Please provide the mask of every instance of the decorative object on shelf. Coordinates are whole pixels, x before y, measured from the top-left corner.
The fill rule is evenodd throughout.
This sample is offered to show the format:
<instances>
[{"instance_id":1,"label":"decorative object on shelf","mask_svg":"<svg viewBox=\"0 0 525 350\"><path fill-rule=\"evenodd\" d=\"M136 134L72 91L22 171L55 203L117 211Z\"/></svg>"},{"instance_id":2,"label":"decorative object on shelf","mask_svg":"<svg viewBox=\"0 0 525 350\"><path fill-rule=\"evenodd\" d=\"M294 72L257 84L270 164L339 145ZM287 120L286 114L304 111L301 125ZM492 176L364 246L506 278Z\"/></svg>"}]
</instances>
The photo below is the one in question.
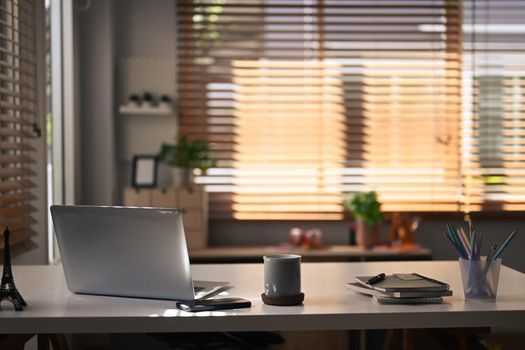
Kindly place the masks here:
<instances>
[{"instance_id":1,"label":"decorative object on shelf","mask_svg":"<svg viewBox=\"0 0 525 350\"><path fill-rule=\"evenodd\" d=\"M303 246L308 249L313 248L321 248L323 245L323 233L321 229L317 228L311 228L306 231L305 235L306 237L305 242Z\"/></svg>"},{"instance_id":2,"label":"decorative object on shelf","mask_svg":"<svg viewBox=\"0 0 525 350\"><path fill-rule=\"evenodd\" d=\"M138 155L133 158L132 185L132 186L136 188L147 188L156 187L157 182L157 159L155 155Z\"/></svg>"},{"instance_id":3,"label":"decorative object on shelf","mask_svg":"<svg viewBox=\"0 0 525 350\"><path fill-rule=\"evenodd\" d=\"M192 182L192 171L198 168L203 175L208 169L214 165L214 161L211 156L208 143L203 140L195 140L191 142L182 136L176 144L163 144L160 151L157 155L158 161L166 164L172 167L172 184L162 184L166 187L170 186L191 188Z\"/></svg>"},{"instance_id":4,"label":"decorative object on shelf","mask_svg":"<svg viewBox=\"0 0 525 350\"><path fill-rule=\"evenodd\" d=\"M345 207L351 212L356 221L356 239L357 243L366 249L370 249L379 242L380 236L380 223L382 219L381 206L380 202L377 199L377 195L375 191L368 192L364 192L356 193L352 199L346 199L344 202Z\"/></svg>"},{"instance_id":5,"label":"decorative object on shelf","mask_svg":"<svg viewBox=\"0 0 525 350\"><path fill-rule=\"evenodd\" d=\"M348 227L349 239L349 245L354 246L357 244L356 239L356 226L355 222L350 222Z\"/></svg>"},{"instance_id":6,"label":"decorative object on shelf","mask_svg":"<svg viewBox=\"0 0 525 350\"><path fill-rule=\"evenodd\" d=\"M172 100L168 95L163 95L160 97L160 101L161 105L162 103L167 104L171 104Z\"/></svg>"},{"instance_id":7,"label":"decorative object on shelf","mask_svg":"<svg viewBox=\"0 0 525 350\"><path fill-rule=\"evenodd\" d=\"M147 92L144 92L142 97L144 104L145 104L151 107L157 106L157 102L155 98L152 93L145 91Z\"/></svg>"},{"instance_id":8,"label":"decorative object on shelf","mask_svg":"<svg viewBox=\"0 0 525 350\"><path fill-rule=\"evenodd\" d=\"M391 222L390 226L389 235L389 241L393 243L408 244L415 244L416 242L415 237L417 229L421 221L421 217L408 214L404 213L395 212L390 215Z\"/></svg>"},{"instance_id":9,"label":"decorative object on shelf","mask_svg":"<svg viewBox=\"0 0 525 350\"><path fill-rule=\"evenodd\" d=\"M312 249L321 248L323 245L323 233L321 229L317 228L312 228L305 230L295 227L290 229L289 236L289 243L294 246L299 247L306 249Z\"/></svg>"},{"instance_id":10,"label":"decorative object on shelf","mask_svg":"<svg viewBox=\"0 0 525 350\"><path fill-rule=\"evenodd\" d=\"M289 234L289 243L294 246L301 246L303 241L303 231L301 228L297 227L294 227L290 229Z\"/></svg>"},{"instance_id":11,"label":"decorative object on shelf","mask_svg":"<svg viewBox=\"0 0 525 350\"><path fill-rule=\"evenodd\" d=\"M133 94L129 97L129 101L130 105L138 107L139 106L142 104L142 98L137 94Z\"/></svg>"},{"instance_id":12,"label":"decorative object on shelf","mask_svg":"<svg viewBox=\"0 0 525 350\"><path fill-rule=\"evenodd\" d=\"M158 103L159 108L167 109L172 110L173 108L172 98L167 95L162 95L159 100L159 105Z\"/></svg>"},{"instance_id":13,"label":"decorative object on shelf","mask_svg":"<svg viewBox=\"0 0 525 350\"><path fill-rule=\"evenodd\" d=\"M21 311L28 305L22 297L15 285L11 267L10 248L10 230L6 227L3 234L4 238L4 260L3 273L1 281L0 290L0 303L4 300L11 302L14 306L16 311Z\"/></svg>"}]
</instances>

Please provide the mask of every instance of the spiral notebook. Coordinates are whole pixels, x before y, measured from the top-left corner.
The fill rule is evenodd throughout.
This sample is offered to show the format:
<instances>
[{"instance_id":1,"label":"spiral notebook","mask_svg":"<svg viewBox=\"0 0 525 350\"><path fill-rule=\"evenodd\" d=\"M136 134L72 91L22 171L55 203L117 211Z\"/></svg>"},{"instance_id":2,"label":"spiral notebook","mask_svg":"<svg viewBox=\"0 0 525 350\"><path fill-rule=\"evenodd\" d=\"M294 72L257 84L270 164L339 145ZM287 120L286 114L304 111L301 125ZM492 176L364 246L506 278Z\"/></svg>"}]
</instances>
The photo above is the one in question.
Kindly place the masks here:
<instances>
[{"instance_id":1,"label":"spiral notebook","mask_svg":"<svg viewBox=\"0 0 525 350\"><path fill-rule=\"evenodd\" d=\"M421 304L439 304L443 302L443 297L428 297L406 298L397 298L383 297L373 296L374 301L380 304L391 304L395 305L402 304L409 304L407 305L414 304L412 305Z\"/></svg>"}]
</instances>

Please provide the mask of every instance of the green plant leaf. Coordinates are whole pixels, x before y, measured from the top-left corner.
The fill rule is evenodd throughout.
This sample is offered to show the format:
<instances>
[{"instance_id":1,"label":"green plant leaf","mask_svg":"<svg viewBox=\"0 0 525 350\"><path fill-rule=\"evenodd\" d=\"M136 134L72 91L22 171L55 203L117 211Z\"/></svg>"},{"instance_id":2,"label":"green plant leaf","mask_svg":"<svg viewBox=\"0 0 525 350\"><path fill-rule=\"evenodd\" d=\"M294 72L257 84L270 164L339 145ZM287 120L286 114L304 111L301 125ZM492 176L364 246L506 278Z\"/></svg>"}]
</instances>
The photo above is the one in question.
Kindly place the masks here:
<instances>
[{"instance_id":1,"label":"green plant leaf","mask_svg":"<svg viewBox=\"0 0 525 350\"><path fill-rule=\"evenodd\" d=\"M369 192L359 192L354 195L352 199L346 199L344 202L345 207L350 210L353 216L357 219L362 221L369 227L374 227L381 221L382 217L381 209L381 205L377 199L377 195L375 191Z\"/></svg>"},{"instance_id":2,"label":"green plant leaf","mask_svg":"<svg viewBox=\"0 0 525 350\"><path fill-rule=\"evenodd\" d=\"M215 162L211 156L209 145L205 140L196 140L190 143L185 137L181 137L176 144L162 144L160 151L157 155L157 159L171 166L178 167L184 167L193 169L198 168L204 173L210 168L214 166Z\"/></svg>"}]
</instances>

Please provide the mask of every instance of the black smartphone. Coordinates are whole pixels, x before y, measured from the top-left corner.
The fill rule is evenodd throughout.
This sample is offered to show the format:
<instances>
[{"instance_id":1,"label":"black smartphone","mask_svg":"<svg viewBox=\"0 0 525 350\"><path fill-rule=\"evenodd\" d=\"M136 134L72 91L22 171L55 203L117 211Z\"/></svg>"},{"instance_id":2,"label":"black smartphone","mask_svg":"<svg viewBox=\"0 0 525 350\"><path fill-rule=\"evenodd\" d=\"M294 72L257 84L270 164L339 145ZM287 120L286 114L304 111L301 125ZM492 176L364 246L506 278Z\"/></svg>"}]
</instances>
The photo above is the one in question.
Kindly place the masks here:
<instances>
[{"instance_id":1,"label":"black smartphone","mask_svg":"<svg viewBox=\"0 0 525 350\"><path fill-rule=\"evenodd\" d=\"M219 298L217 299L202 299L193 301L183 302L182 301L176 302L176 307L181 310L190 312L209 311L221 310L228 309L247 308L251 307L251 301L241 298Z\"/></svg>"}]
</instances>

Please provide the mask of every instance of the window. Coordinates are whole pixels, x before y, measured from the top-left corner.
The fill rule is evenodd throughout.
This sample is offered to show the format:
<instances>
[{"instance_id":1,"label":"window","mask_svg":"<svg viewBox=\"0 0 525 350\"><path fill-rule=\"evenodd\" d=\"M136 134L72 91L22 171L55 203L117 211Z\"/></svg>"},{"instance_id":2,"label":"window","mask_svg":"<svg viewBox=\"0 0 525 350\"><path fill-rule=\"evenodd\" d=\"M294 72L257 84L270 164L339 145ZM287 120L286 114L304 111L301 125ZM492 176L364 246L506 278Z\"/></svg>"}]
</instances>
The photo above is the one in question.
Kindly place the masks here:
<instances>
[{"instance_id":1,"label":"window","mask_svg":"<svg viewBox=\"0 0 525 350\"><path fill-rule=\"evenodd\" d=\"M499 167L484 167L478 156L486 150L479 147L478 131L494 122L480 122L479 113L467 113L465 93L473 100L483 99L480 88L479 59L469 71L470 58L482 54L480 49L475 50L463 30L470 22L473 33L478 29L468 13L462 18L471 3L451 0L334 1L312 0L227 0L223 1L187 0L178 5L179 83L181 133L189 137L209 140L218 165L196 180L206 185L210 195L210 213L212 218L259 219L341 219L343 215L342 198L357 191L377 190L385 211L443 211L478 210L495 198L492 192L501 190L495 183L502 180ZM512 101L523 113L523 95ZM520 137L511 150L520 152ZM469 104L478 109L478 102Z\"/></svg>"},{"instance_id":2,"label":"window","mask_svg":"<svg viewBox=\"0 0 525 350\"><path fill-rule=\"evenodd\" d=\"M41 168L36 164L42 164L36 153L44 148L42 138L37 138L41 128L38 116L41 115L41 77L39 69L41 63L37 54L41 48L37 46L37 38L43 31L37 30L37 15L43 6L40 1L26 0L1 0L0 5L0 199L0 228L8 227L12 233L11 238L12 245L27 241L36 233L32 228L43 216L38 214L39 200L43 200L35 190L45 179ZM39 140L37 145L35 139Z\"/></svg>"},{"instance_id":3,"label":"window","mask_svg":"<svg viewBox=\"0 0 525 350\"><path fill-rule=\"evenodd\" d=\"M525 10L524 1L510 0L501 1L491 0L466 1L464 3L464 48L463 97L464 101L463 124L464 141L462 146L464 175L465 201L466 210L525 210Z\"/></svg>"}]
</instances>

